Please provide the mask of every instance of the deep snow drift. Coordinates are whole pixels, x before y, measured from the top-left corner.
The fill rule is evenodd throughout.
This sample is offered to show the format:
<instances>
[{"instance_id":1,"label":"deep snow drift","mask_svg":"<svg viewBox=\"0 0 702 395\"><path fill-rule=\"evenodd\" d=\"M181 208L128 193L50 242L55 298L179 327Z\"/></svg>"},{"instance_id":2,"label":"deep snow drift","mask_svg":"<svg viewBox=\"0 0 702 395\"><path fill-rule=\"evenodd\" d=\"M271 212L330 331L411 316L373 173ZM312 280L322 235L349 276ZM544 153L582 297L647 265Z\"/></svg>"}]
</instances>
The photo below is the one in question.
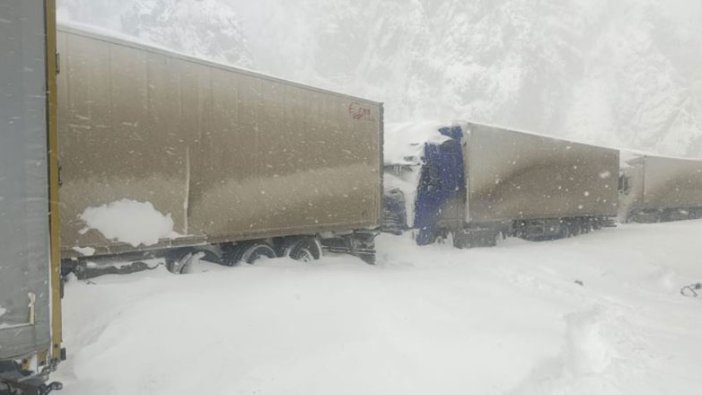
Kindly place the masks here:
<instances>
[{"instance_id":1,"label":"deep snow drift","mask_svg":"<svg viewBox=\"0 0 702 395\"><path fill-rule=\"evenodd\" d=\"M461 251L445 246L415 247L408 237L381 236L377 266L369 266L351 257L329 257L310 265L278 258L259 265L226 268L204 263L192 275L174 276L161 269L122 277L114 276L67 284L65 305L65 338L70 358L53 378L64 380L67 394L531 394L642 394L694 393L702 384L699 368L702 357L702 300L680 296L680 287L702 280L702 260L699 244L702 234L702 221L654 225L628 225L562 241L535 244L509 239L496 248Z\"/></svg>"}]
</instances>

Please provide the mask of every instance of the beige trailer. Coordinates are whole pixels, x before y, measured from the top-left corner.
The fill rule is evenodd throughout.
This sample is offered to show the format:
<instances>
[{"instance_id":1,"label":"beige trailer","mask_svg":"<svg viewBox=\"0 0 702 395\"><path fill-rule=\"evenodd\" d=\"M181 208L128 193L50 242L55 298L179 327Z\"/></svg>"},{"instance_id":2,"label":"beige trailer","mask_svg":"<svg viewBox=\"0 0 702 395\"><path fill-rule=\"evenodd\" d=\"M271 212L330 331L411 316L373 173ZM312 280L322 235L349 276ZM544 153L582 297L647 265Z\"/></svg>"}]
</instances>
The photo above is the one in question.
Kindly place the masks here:
<instances>
[{"instance_id":1,"label":"beige trailer","mask_svg":"<svg viewBox=\"0 0 702 395\"><path fill-rule=\"evenodd\" d=\"M621 169L620 195L621 219L625 221L644 222L654 222L702 218L702 160L663 157L628 153L622 162Z\"/></svg>"},{"instance_id":2,"label":"beige trailer","mask_svg":"<svg viewBox=\"0 0 702 395\"><path fill-rule=\"evenodd\" d=\"M487 125L469 124L466 129L464 151L467 196L463 237L470 246L474 234L483 235L486 229L498 229L503 233L531 240L543 240L570 236L613 224L612 220L617 214L619 152L616 150Z\"/></svg>"},{"instance_id":3,"label":"beige trailer","mask_svg":"<svg viewBox=\"0 0 702 395\"><path fill-rule=\"evenodd\" d=\"M370 258L372 251L373 230L379 226L382 207L382 142L383 108L380 103L315 88L170 52L165 50L63 26L59 28L58 41L62 69L58 79L63 257L76 259L87 252L93 257L210 244L228 246L223 253L228 262L289 251L297 241L303 240L305 254L320 247L318 242L334 251L347 251ZM173 235L154 243L130 244L86 225L85 211L124 201L152 204L155 211L173 219ZM128 217L120 218L127 223L140 220ZM312 251L315 258L321 251Z\"/></svg>"},{"instance_id":4,"label":"beige trailer","mask_svg":"<svg viewBox=\"0 0 702 395\"><path fill-rule=\"evenodd\" d=\"M467 222L478 223L505 220L533 220L549 218L588 217L615 217L617 213L617 195L619 160L619 152L616 150L491 126L475 124L470 124L467 131L465 149L468 198Z\"/></svg>"}]
</instances>

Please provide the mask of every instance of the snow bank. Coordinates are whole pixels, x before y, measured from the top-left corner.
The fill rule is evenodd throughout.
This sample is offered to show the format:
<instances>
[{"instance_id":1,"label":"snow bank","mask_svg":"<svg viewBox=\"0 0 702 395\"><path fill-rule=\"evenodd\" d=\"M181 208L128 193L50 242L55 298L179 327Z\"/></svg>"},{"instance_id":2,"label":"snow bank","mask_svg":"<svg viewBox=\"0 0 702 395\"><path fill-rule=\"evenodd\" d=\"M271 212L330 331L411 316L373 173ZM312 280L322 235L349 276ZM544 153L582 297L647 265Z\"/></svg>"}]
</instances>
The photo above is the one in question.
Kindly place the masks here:
<instances>
[{"instance_id":1,"label":"snow bank","mask_svg":"<svg viewBox=\"0 0 702 395\"><path fill-rule=\"evenodd\" d=\"M638 394L688 393L702 385L699 366L702 344L700 300L680 296L679 287L702 279L699 251L702 221L655 225L628 225L562 241L535 244L512 239L494 248L461 251L442 244L418 248L409 237L380 236L377 266L370 266L353 257L327 257L311 265L280 258L258 265L229 268L215 266L191 275L173 276L162 269L125 276L101 277L88 283L68 282L64 301L65 335L69 357L53 378L63 380L68 394L253 394L484 394Z\"/></svg>"},{"instance_id":2,"label":"snow bank","mask_svg":"<svg viewBox=\"0 0 702 395\"><path fill-rule=\"evenodd\" d=\"M127 199L123 199L101 206L88 208L79 216L87 224L82 232L84 233L91 229L98 230L106 239L127 243L135 247L142 245L148 246L156 244L160 239L174 238L179 236L174 230L174 223L170 214L164 215L154 208L153 204L149 202L140 202Z\"/></svg>"}]
</instances>

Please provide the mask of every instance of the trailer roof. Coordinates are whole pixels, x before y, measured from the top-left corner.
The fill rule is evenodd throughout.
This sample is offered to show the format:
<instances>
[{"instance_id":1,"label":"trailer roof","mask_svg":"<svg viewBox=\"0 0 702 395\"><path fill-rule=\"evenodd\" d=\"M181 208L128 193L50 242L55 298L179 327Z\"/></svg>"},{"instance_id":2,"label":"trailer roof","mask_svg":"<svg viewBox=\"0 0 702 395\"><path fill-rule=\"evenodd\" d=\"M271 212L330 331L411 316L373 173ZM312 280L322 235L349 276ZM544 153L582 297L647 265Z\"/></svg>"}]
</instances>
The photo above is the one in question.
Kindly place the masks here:
<instances>
[{"instance_id":1,"label":"trailer roof","mask_svg":"<svg viewBox=\"0 0 702 395\"><path fill-rule=\"evenodd\" d=\"M227 64L207 59L199 58L192 56L149 42L142 41L134 37L109 30L93 26L71 22L61 21L57 27L57 30L103 41L118 45L124 46L183 60L189 62L205 65L216 68L293 86L317 92L339 96L382 106L382 102L372 100L326 89L320 88L254 71L239 67L235 67Z\"/></svg>"},{"instance_id":2,"label":"trailer roof","mask_svg":"<svg viewBox=\"0 0 702 395\"><path fill-rule=\"evenodd\" d=\"M517 133L541 137L559 141L604 149L619 150L614 148L586 143L509 127L491 124L457 120L442 122L412 122L392 124L386 129L390 131L385 139L393 144L386 145L385 162L388 165L417 164L418 157L421 156L424 143L432 143L439 144L449 139L438 132L440 128L461 127L464 131L472 126L497 129Z\"/></svg>"},{"instance_id":3,"label":"trailer roof","mask_svg":"<svg viewBox=\"0 0 702 395\"><path fill-rule=\"evenodd\" d=\"M600 145L561 137L527 130L513 127L504 126L497 124L474 122L468 121L467 124L482 127L499 129L507 131L530 135L540 137L566 142L588 146L606 149L617 150L621 150L620 148L612 147L604 145Z\"/></svg>"},{"instance_id":4,"label":"trailer roof","mask_svg":"<svg viewBox=\"0 0 702 395\"><path fill-rule=\"evenodd\" d=\"M619 150L623 153L623 160L628 163L629 162L634 162L643 158L656 158L676 160L684 161L697 162L702 162L702 158L695 158L685 157L671 156L661 155L644 151L628 149Z\"/></svg>"},{"instance_id":5,"label":"trailer roof","mask_svg":"<svg viewBox=\"0 0 702 395\"><path fill-rule=\"evenodd\" d=\"M385 139L394 142L393 149L386 149L385 164L412 164L406 159L418 156L424 143L441 142L441 136L438 130L443 127L453 127L458 126L465 128L471 125L479 127L492 128L541 137L588 146L619 151L622 155L622 161L627 162L642 156L689 161L702 161L702 158L690 158L661 155L643 151L594 144L525 130L496 124L456 120L443 122L425 121L396 123L391 125L387 128L389 136Z\"/></svg>"},{"instance_id":6,"label":"trailer roof","mask_svg":"<svg viewBox=\"0 0 702 395\"><path fill-rule=\"evenodd\" d=\"M529 131L522 129L504 126L498 124L494 124L473 122L468 122L469 124L488 127L492 127L527 134L559 140L572 142L574 143L611 149L626 153L628 153L633 156L635 155L642 156L670 159L696 161L702 161L702 158L697 158L663 155L646 151L633 149L588 143L580 141L563 138L546 134Z\"/></svg>"}]
</instances>

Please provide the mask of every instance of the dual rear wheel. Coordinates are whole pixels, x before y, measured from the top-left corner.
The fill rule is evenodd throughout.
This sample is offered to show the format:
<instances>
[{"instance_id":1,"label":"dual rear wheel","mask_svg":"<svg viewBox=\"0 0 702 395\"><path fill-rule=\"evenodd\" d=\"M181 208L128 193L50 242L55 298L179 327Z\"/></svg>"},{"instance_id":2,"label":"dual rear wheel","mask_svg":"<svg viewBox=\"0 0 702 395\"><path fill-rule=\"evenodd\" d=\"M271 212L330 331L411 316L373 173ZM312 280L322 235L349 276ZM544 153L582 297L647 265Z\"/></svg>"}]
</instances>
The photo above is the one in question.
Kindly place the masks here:
<instances>
[{"instance_id":1,"label":"dual rear wheel","mask_svg":"<svg viewBox=\"0 0 702 395\"><path fill-rule=\"evenodd\" d=\"M227 245L222 247L221 257L209 250L200 250L193 248L176 249L166 254L166 266L169 271L178 274L188 273L193 263L201 259L213 262L219 262L227 266L234 266L241 263L253 264L263 259L270 259L280 257L286 257L303 262L310 262L320 259L322 254L321 244L313 236L302 236L298 237L291 237L280 240L275 243L270 243L266 241L253 241Z\"/></svg>"},{"instance_id":2,"label":"dual rear wheel","mask_svg":"<svg viewBox=\"0 0 702 395\"><path fill-rule=\"evenodd\" d=\"M243 263L252 264L259 260L266 258L271 259L277 257L275 250L268 244L263 242L247 242L245 243L240 243L227 248L223 255L223 263L228 266L233 266L239 263Z\"/></svg>"},{"instance_id":3,"label":"dual rear wheel","mask_svg":"<svg viewBox=\"0 0 702 395\"><path fill-rule=\"evenodd\" d=\"M320 259L322 254L321 244L314 237L299 237L297 238L291 238L284 243L282 251L282 256L291 258L292 259L304 262L311 262Z\"/></svg>"},{"instance_id":4,"label":"dual rear wheel","mask_svg":"<svg viewBox=\"0 0 702 395\"><path fill-rule=\"evenodd\" d=\"M229 247L223 254L223 264L231 266L241 263L253 264L257 261L264 258L289 257L295 260L306 262L310 262L318 259L322 256L321 246L317 240L313 237L291 237L283 240L276 248L267 242L261 241L239 243Z\"/></svg>"}]
</instances>

